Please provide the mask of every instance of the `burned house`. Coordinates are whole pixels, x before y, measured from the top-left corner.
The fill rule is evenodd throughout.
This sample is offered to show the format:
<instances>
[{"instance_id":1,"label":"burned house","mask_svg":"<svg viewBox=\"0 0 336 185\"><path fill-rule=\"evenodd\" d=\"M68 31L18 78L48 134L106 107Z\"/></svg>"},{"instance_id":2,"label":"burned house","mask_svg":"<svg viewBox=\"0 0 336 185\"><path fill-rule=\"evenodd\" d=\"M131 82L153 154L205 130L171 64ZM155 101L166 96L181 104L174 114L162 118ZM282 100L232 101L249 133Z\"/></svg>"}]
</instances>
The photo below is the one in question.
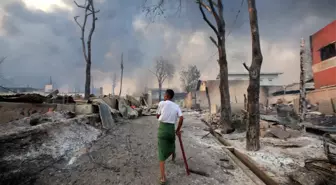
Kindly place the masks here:
<instances>
[{"instance_id":1,"label":"burned house","mask_svg":"<svg viewBox=\"0 0 336 185\"><path fill-rule=\"evenodd\" d=\"M197 91L189 93L185 101L185 105L188 109L194 106L198 106L203 109L209 108L208 102L206 94L206 88L208 88L211 106L219 108L220 104L219 79L213 80L202 81ZM240 110L244 104L244 94L247 95L247 90L249 83L249 77L248 73L229 73L229 88L231 104L234 111L235 107ZM274 82L281 73L274 73L261 73L260 78L260 103L266 105L267 103L268 91L269 87L279 85Z\"/></svg>"},{"instance_id":2,"label":"burned house","mask_svg":"<svg viewBox=\"0 0 336 185\"><path fill-rule=\"evenodd\" d=\"M269 105L273 105L276 104L279 99L280 99L285 102L289 102L288 103L292 102L299 97L300 91L300 84L298 83L295 83L287 85L270 87L268 93L268 103ZM307 80L305 84L305 87L306 91L308 94L315 89L313 80Z\"/></svg>"}]
</instances>

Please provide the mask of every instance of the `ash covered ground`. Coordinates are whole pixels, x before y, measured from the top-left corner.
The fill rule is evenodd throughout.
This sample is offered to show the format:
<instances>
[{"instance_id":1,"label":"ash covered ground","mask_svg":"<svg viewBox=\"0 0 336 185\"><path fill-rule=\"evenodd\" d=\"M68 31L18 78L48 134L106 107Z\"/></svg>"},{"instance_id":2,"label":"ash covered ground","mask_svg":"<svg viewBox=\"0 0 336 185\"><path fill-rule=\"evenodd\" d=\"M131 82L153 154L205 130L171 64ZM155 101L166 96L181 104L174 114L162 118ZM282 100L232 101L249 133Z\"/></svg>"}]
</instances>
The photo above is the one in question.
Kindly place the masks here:
<instances>
[{"instance_id":1,"label":"ash covered ground","mask_svg":"<svg viewBox=\"0 0 336 185\"><path fill-rule=\"evenodd\" d=\"M142 117L135 120L120 123L106 133L101 138L77 151L72 157L59 161L43 170L35 177L31 184L38 185L81 184L79 185L106 184L136 184L153 185L159 183L159 172L157 154L157 120L153 117ZM168 160L166 167L169 184L184 185L193 184L206 185L204 184L215 185L219 184L246 185L254 184L226 155L221 148L222 146L215 141L211 135L201 139L208 132L202 131L205 127L203 123L191 116L186 116L184 127L183 140L188 161L190 168L208 173L209 177L193 174L186 176L183 160L178 142L176 142L177 150L177 162L174 164Z\"/></svg>"}]
</instances>

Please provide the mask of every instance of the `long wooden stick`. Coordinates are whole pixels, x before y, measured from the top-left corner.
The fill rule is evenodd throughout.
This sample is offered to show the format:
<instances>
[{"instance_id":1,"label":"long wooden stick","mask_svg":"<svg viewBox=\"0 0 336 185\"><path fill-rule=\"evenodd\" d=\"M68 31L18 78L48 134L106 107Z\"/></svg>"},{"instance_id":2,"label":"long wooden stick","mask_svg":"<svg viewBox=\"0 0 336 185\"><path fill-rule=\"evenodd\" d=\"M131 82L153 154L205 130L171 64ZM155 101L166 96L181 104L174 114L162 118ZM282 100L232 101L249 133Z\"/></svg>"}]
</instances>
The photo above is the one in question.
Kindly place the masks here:
<instances>
[{"instance_id":1,"label":"long wooden stick","mask_svg":"<svg viewBox=\"0 0 336 185\"><path fill-rule=\"evenodd\" d=\"M185 154L183 145L181 137L181 134L177 134L179 141L182 153L183 158L185 165L186 170L188 177L190 174L190 173L187 161Z\"/></svg>"}]
</instances>

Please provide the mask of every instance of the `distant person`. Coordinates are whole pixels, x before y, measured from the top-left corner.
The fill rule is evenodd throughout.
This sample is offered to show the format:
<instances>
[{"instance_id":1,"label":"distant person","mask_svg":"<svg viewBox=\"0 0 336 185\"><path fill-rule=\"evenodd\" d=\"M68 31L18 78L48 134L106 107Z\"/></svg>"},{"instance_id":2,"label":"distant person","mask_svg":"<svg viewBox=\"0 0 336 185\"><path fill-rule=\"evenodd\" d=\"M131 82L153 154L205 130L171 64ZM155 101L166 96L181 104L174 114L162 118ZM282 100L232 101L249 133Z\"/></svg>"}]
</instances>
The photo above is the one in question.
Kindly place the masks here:
<instances>
[{"instance_id":1,"label":"distant person","mask_svg":"<svg viewBox=\"0 0 336 185\"><path fill-rule=\"evenodd\" d=\"M177 135L181 134L181 128L183 123L183 119L182 112L179 106L175 103L172 100L174 96L174 91L170 89L167 89L164 96L164 101L159 102L157 113L157 117L159 121L158 138L158 153L160 164L160 170L161 174L160 179L160 184L162 185L166 184L165 166L165 162L171 155L174 162L176 155L175 150L175 134ZM175 124L179 117L178 124L176 131L175 130Z\"/></svg>"}]
</instances>

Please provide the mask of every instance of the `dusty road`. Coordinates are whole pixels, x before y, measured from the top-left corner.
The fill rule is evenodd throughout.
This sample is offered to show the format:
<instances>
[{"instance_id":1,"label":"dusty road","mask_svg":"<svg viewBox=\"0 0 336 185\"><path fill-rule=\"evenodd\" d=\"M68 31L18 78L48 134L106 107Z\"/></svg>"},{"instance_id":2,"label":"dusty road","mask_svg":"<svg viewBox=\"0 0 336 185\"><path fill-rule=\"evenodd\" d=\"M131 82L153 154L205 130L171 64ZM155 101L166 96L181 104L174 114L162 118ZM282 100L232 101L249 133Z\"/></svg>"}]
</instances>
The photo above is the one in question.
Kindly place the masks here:
<instances>
[{"instance_id":1,"label":"dusty road","mask_svg":"<svg viewBox=\"0 0 336 185\"><path fill-rule=\"evenodd\" d=\"M90 146L78 152L78 157L70 157L67 160L61 161L42 171L32 183L36 185L64 185L68 184L79 185L102 185L106 184L125 185L154 185L158 184L159 175L157 153L157 120L153 117L141 117L141 118L117 125L116 127ZM169 161L166 166L169 184L174 185L250 185L254 183L237 167L230 161L226 161L227 157L221 148L222 146L215 141L211 135L203 139L200 138L208 132L203 131L204 125L197 119L191 115L187 115L183 129L183 140L185 147L187 157L191 168L201 170L209 174L210 178L194 174L186 177L183 161L178 143L177 143L177 160L175 165Z\"/></svg>"}]
</instances>

